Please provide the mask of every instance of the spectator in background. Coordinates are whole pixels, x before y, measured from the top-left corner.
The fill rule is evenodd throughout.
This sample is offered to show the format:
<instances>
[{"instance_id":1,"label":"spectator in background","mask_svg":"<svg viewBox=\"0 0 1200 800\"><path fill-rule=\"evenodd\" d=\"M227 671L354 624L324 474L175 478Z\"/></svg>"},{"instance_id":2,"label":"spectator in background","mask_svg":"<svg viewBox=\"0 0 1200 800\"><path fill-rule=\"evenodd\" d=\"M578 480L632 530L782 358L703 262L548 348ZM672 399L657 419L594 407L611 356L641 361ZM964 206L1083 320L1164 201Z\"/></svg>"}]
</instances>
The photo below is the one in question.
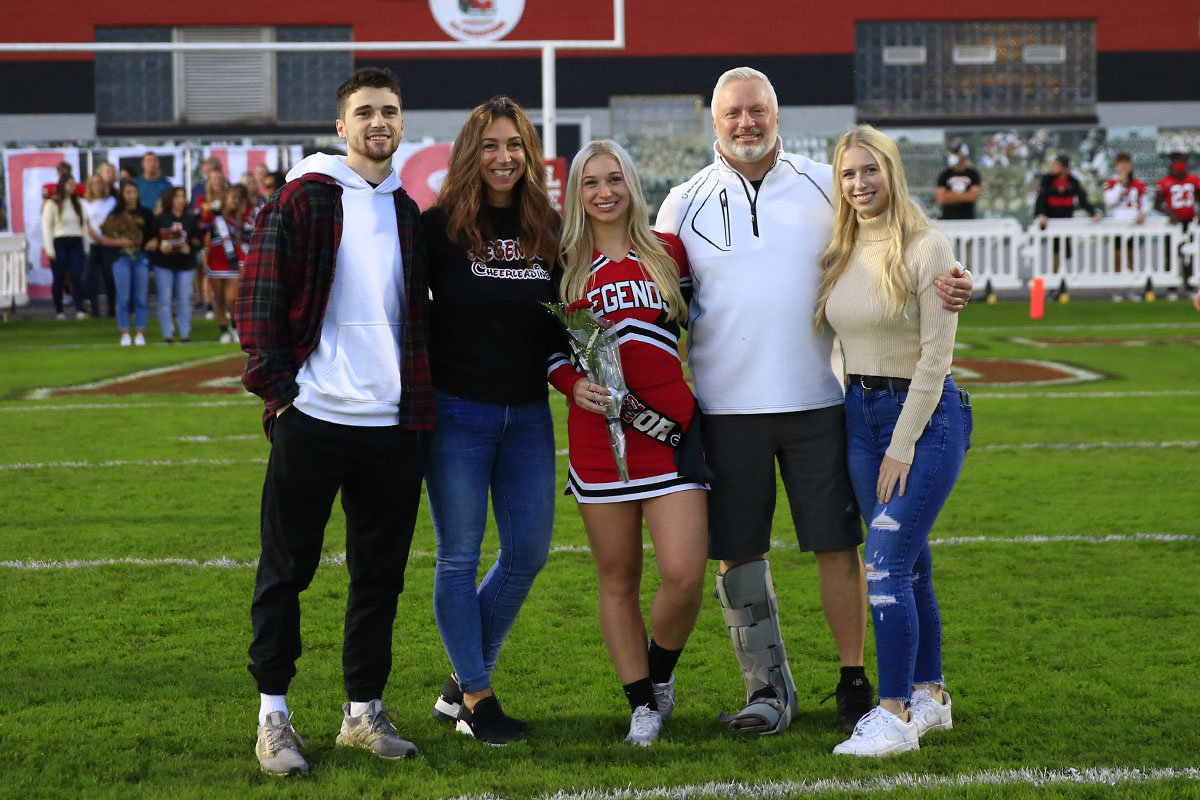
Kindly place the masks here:
<instances>
[{"instance_id":1,"label":"spectator in background","mask_svg":"<svg viewBox=\"0 0 1200 800\"><path fill-rule=\"evenodd\" d=\"M275 193L282 184L282 180L280 174L276 172L267 172L260 180L260 205L266 203Z\"/></svg>"},{"instance_id":2,"label":"spectator in background","mask_svg":"<svg viewBox=\"0 0 1200 800\"><path fill-rule=\"evenodd\" d=\"M208 233L208 219L219 212L229 186L219 162L217 168L210 169L202 194L193 201L194 210L198 220L200 237L203 241ZM210 320L215 318L211 284L204 270L196 270L193 285L194 294L205 307L205 318Z\"/></svg>"},{"instance_id":3,"label":"spectator in background","mask_svg":"<svg viewBox=\"0 0 1200 800\"><path fill-rule=\"evenodd\" d=\"M120 195L117 171L113 164L107 162L100 165L97 170L104 182L110 196L116 201L121 200Z\"/></svg>"},{"instance_id":4,"label":"spectator in background","mask_svg":"<svg viewBox=\"0 0 1200 800\"><path fill-rule=\"evenodd\" d=\"M190 341L191 319L191 298L197 253L201 242L195 216L189 212L187 195L184 187L172 187L163 193L159 201L163 209L154 219L154 238L146 245L154 270L158 301L158 314L164 343L175 342L172 314L172 299L174 304L180 339L184 343Z\"/></svg>"},{"instance_id":5,"label":"spectator in background","mask_svg":"<svg viewBox=\"0 0 1200 800\"><path fill-rule=\"evenodd\" d=\"M52 274L52 296L58 320L65 318L63 301L64 289L69 277L76 319L84 319L88 316L84 308L85 285L84 278L86 266L85 250L86 220L82 205L76 192L76 184L68 169L60 178L52 198L43 205L42 228L45 250L51 262Z\"/></svg>"},{"instance_id":6,"label":"spectator in background","mask_svg":"<svg viewBox=\"0 0 1200 800\"><path fill-rule=\"evenodd\" d=\"M223 168L220 160L215 157L210 157L202 160L200 166L201 176L201 180L193 185L190 200L192 207L196 207L198 199L202 197L205 193L205 189L211 174L214 170L219 171L223 173Z\"/></svg>"},{"instance_id":7,"label":"spectator in background","mask_svg":"<svg viewBox=\"0 0 1200 800\"><path fill-rule=\"evenodd\" d=\"M207 212L203 218L205 230L205 246L202 252L206 273L212 288L216 315L220 328L220 344L227 344L237 341L236 329L231 330L230 323L236 300L238 278L248 250L255 225L249 209L247 192L244 186L236 185L228 188L220 210Z\"/></svg>"},{"instance_id":8,"label":"spectator in background","mask_svg":"<svg viewBox=\"0 0 1200 800\"><path fill-rule=\"evenodd\" d=\"M968 164L969 151L966 144L957 139L949 148L949 166L941 172L937 179L936 200L942 207L942 220L975 219L975 205L979 197L982 182L979 172Z\"/></svg>"},{"instance_id":9,"label":"spectator in background","mask_svg":"<svg viewBox=\"0 0 1200 800\"><path fill-rule=\"evenodd\" d=\"M171 181L162 175L158 156L152 151L147 151L142 158L142 176L135 178L142 206L152 212L156 209L158 201L163 192L172 186Z\"/></svg>"},{"instance_id":10,"label":"spectator in background","mask_svg":"<svg viewBox=\"0 0 1200 800\"><path fill-rule=\"evenodd\" d=\"M115 256L113 248L104 246L101 228L105 220L116 206L117 202L106 182L100 170L89 177L83 202L87 228L87 240L89 247L87 275L85 281L93 298L92 316L101 316L98 304L98 287L102 284L105 290L108 317L114 317L116 305L112 266Z\"/></svg>"},{"instance_id":11,"label":"spectator in background","mask_svg":"<svg viewBox=\"0 0 1200 800\"><path fill-rule=\"evenodd\" d=\"M252 222L259 209L264 203L261 197L260 185L257 176L252 172L246 172L240 179L239 184L245 187L248 206L250 211Z\"/></svg>"},{"instance_id":12,"label":"spectator in background","mask_svg":"<svg viewBox=\"0 0 1200 800\"><path fill-rule=\"evenodd\" d=\"M1143 224L1151 207L1151 201L1144 182L1135 178L1132 169L1132 159L1129 153L1122 152L1117 155L1115 161L1116 174L1104 182L1103 191L1104 202L1110 217L1117 220L1131 221L1137 224ZM1125 241L1124 258L1119 238L1114 241L1114 272L1121 272L1123 260L1129 265L1131 271L1134 267L1134 241L1131 236ZM1116 294L1112 297L1116 301L1123 299L1122 295Z\"/></svg>"},{"instance_id":13,"label":"spectator in background","mask_svg":"<svg viewBox=\"0 0 1200 800\"><path fill-rule=\"evenodd\" d=\"M56 166L57 176L56 180L50 183L44 184L42 188L42 198L44 202L49 200L54 197L59 184L64 176L73 176L73 169L70 163L66 161L62 161ZM77 197L82 198L86 187L76 184L76 190Z\"/></svg>"},{"instance_id":14,"label":"spectator in background","mask_svg":"<svg viewBox=\"0 0 1200 800\"><path fill-rule=\"evenodd\" d=\"M2 195L0 197L0 230L4 230L7 229L7 214Z\"/></svg>"},{"instance_id":15,"label":"spectator in background","mask_svg":"<svg viewBox=\"0 0 1200 800\"><path fill-rule=\"evenodd\" d=\"M1101 211L1090 203L1081 184L1069 171L1070 160L1068 155L1060 153L1051 162L1048 173L1042 176L1035 204L1035 217L1040 228L1045 229L1049 219L1054 218L1059 219L1072 217L1077 207L1082 208L1092 216L1097 223L1101 217ZM1056 237L1052 241L1053 255L1053 271L1058 274L1060 263L1060 238ZM1066 256L1069 260L1073 256L1069 239L1066 244Z\"/></svg>"},{"instance_id":16,"label":"spectator in background","mask_svg":"<svg viewBox=\"0 0 1200 800\"><path fill-rule=\"evenodd\" d=\"M1197 198L1200 193L1200 178L1189 171L1188 156L1180 151L1170 154L1170 171L1157 183L1156 205L1159 210L1168 214L1171 223L1180 225L1186 230L1188 226L1196 217Z\"/></svg>"},{"instance_id":17,"label":"spectator in background","mask_svg":"<svg viewBox=\"0 0 1200 800\"><path fill-rule=\"evenodd\" d=\"M1051 163L1048 173L1041 178L1038 194L1035 203L1035 213L1039 226L1045 228L1049 218L1071 218L1077 208L1082 208L1098 222L1101 217L1101 211L1090 203L1081 184L1069 171L1070 159L1066 154L1058 154Z\"/></svg>"},{"instance_id":18,"label":"spectator in background","mask_svg":"<svg viewBox=\"0 0 1200 800\"><path fill-rule=\"evenodd\" d=\"M1170 171L1157 183L1156 207L1168 214L1171 223L1179 225L1185 233L1196 216L1198 195L1200 195L1200 178L1189 171L1188 158L1186 154L1181 152L1173 152L1170 156ZM1195 266L1189 261L1181 265L1184 291L1189 289L1189 280Z\"/></svg>"},{"instance_id":19,"label":"spectator in background","mask_svg":"<svg viewBox=\"0 0 1200 800\"><path fill-rule=\"evenodd\" d=\"M121 332L120 346L145 346L144 330L148 321L148 293L149 263L144 247L153 232L153 218L140 202L137 184L130 180L123 180L120 184L121 199L101 228L102 244L119 249L113 268L117 300L117 323ZM130 302L132 298L134 307L136 336L130 337Z\"/></svg>"}]
</instances>

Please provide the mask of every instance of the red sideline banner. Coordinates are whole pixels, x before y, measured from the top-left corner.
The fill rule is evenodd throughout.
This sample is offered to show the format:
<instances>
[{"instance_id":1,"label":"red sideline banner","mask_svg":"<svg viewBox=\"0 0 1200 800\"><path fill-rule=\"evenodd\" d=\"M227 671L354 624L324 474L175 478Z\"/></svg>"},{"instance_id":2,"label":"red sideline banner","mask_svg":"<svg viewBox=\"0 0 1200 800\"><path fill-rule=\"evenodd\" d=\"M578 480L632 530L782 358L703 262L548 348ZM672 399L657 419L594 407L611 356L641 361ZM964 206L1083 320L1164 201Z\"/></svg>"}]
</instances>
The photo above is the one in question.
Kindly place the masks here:
<instances>
[{"instance_id":1,"label":"red sideline banner","mask_svg":"<svg viewBox=\"0 0 1200 800\"><path fill-rule=\"evenodd\" d=\"M31 266L28 278L28 296L32 299L48 299L51 295L52 274L49 266L49 259L43 251L42 218L42 189L45 184L57 182L57 165L63 161L73 164L79 164L78 148L54 148L48 149L3 150L6 181L6 204L11 233L25 233L27 245L27 264Z\"/></svg>"}]
</instances>

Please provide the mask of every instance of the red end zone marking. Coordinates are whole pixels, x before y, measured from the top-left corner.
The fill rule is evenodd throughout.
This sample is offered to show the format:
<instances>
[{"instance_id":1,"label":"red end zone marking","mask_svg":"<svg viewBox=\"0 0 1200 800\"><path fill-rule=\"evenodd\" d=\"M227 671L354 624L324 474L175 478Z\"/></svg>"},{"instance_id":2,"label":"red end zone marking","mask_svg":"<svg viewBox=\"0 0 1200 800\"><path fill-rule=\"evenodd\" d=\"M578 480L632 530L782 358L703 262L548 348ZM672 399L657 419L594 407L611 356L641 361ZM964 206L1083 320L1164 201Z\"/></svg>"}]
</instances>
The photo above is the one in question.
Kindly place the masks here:
<instances>
[{"instance_id":1,"label":"red end zone marking","mask_svg":"<svg viewBox=\"0 0 1200 800\"><path fill-rule=\"evenodd\" d=\"M84 385L51 390L52 395L118 395L151 394L235 395L247 393L239 381L247 358L243 353L201 363L162 368Z\"/></svg>"},{"instance_id":2,"label":"red end zone marking","mask_svg":"<svg viewBox=\"0 0 1200 800\"><path fill-rule=\"evenodd\" d=\"M985 359L955 358L952 372L970 384L1007 384L1048 385L1101 379L1101 375L1079 368L1048 361L1025 359Z\"/></svg>"}]
</instances>

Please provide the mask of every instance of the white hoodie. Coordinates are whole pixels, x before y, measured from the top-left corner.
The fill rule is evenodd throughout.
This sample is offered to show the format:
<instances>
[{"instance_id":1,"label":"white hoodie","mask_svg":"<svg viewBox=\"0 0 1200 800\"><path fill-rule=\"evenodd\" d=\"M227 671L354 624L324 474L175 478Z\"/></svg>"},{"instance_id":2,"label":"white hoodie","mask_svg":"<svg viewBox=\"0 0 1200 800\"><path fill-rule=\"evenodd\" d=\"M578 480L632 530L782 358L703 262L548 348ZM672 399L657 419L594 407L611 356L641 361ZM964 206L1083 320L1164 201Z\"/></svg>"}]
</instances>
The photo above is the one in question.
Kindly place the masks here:
<instances>
[{"instance_id":1,"label":"white hoodie","mask_svg":"<svg viewBox=\"0 0 1200 800\"><path fill-rule=\"evenodd\" d=\"M331 176L342 189L343 228L337 253L332 287L324 315L319 344L302 365L296 378L300 390L293 404L308 416L339 424L369 427L395 425L399 422L401 344L405 304L402 263L393 195L402 183L393 170L381 185L374 187L347 165L345 157L314 153L293 167L286 176L289 181L311 172Z\"/></svg>"}]
</instances>

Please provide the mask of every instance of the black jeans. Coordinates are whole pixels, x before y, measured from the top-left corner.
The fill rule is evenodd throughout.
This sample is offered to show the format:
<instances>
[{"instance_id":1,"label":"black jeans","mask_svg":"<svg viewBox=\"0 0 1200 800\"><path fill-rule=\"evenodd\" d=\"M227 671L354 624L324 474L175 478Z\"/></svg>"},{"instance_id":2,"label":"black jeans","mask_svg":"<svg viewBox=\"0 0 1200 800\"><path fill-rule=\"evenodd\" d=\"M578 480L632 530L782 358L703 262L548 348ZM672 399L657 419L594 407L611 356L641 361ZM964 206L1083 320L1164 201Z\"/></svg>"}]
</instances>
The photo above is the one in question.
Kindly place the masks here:
<instances>
[{"instance_id":1,"label":"black jeans","mask_svg":"<svg viewBox=\"0 0 1200 800\"><path fill-rule=\"evenodd\" d=\"M415 526L423 472L418 433L398 427L355 427L320 421L292 407L273 422L273 444L265 478L261 511L261 552L251 613L253 628L249 669L263 694L285 694L301 652L299 594L309 585L320 561L323 536L335 496L340 487L346 519L346 552L350 581L344 631L343 670L347 699L363 703L381 697L391 668L392 627Z\"/></svg>"}]
</instances>

